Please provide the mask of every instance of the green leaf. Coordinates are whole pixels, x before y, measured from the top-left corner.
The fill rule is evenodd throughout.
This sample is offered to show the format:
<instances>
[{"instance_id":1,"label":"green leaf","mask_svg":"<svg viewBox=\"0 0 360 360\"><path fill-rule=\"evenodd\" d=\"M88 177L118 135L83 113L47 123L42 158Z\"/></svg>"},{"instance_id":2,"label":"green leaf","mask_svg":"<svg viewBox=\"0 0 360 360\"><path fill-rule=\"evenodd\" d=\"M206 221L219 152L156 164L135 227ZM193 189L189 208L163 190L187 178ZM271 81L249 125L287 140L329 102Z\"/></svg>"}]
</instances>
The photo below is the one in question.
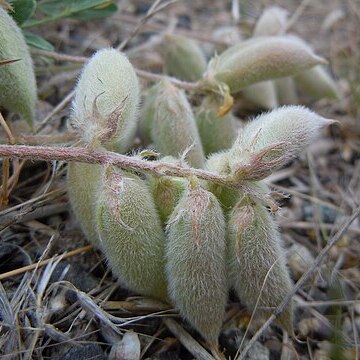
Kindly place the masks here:
<instances>
[{"instance_id":1,"label":"green leaf","mask_svg":"<svg viewBox=\"0 0 360 360\"><path fill-rule=\"evenodd\" d=\"M107 7L113 5L113 1L105 0L82 0L78 1L72 0L61 0L63 1L55 0L48 0L39 4L39 9L46 14L53 17L59 14L63 14L65 16L72 16L78 13L96 8L97 6L100 11L103 7Z\"/></svg>"},{"instance_id":2,"label":"green leaf","mask_svg":"<svg viewBox=\"0 0 360 360\"><path fill-rule=\"evenodd\" d=\"M90 20L104 18L110 16L116 12L117 12L118 8L119 7L115 4L110 4L108 5L103 7L99 7L92 9L80 12L70 17L81 20Z\"/></svg>"},{"instance_id":3,"label":"green leaf","mask_svg":"<svg viewBox=\"0 0 360 360\"><path fill-rule=\"evenodd\" d=\"M10 11L9 13L14 19L17 23L19 25L23 24L27 19L29 19L34 12L36 8L36 1L34 0L11 0L13 1L9 1L14 11Z\"/></svg>"},{"instance_id":4,"label":"green leaf","mask_svg":"<svg viewBox=\"0 0 360 360\"><path fill-rule=\"evenodd\" d=\"M46 40L39 36L29 32L24 32L24 36L27 44L32 47L43 50L50 51L54 51L54 46Z\"/></svg>"}]
</instances>

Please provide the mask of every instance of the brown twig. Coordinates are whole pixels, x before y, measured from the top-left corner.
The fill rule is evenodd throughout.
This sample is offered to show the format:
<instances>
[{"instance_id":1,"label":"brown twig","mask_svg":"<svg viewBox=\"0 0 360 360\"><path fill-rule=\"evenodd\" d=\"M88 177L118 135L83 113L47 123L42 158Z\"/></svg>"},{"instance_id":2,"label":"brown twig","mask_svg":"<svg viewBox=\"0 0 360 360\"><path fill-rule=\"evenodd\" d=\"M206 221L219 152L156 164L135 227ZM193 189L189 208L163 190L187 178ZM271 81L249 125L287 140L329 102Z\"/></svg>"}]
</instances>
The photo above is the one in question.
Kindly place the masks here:
<instances>
[{"instance_id":1,"label":"brown twig","mask_svg":"<svg viewBox=\"0 0 360 360\"><path fill-rule=\"evenodd\" d=\"M8 272L0 274L0 280L3 280L10 277L19 275L28 271L34 270L35 268L39 268L44 266L48 264L50 262L58 260L59 258L64 259L80 254L86 252L88 252L93 249L93 245L87 245L89 246L82 247L71 251L67 253L61 254L49 259L43 260L40 262L28 265Z\"/></svg>"},{"instance_id":2,"label":"brown twig","mask_svg":"<svg viewBox=\"0 0 360 360\"><path fill-rule=\"evenodd\" d=\"M195 39L196 40L222 46L232 46L228 42L210 37L204 34L204 32L182 29L176 29L175 32L176 34ZM133 16L124 14L121 13L113 17L116 21L120 21L135 25L137 25L139 20ZM147 22L145 25L146 28L156 31L163 32L164 30L164 26L153 22Z\"/></svg>"},{"instance_id":3,"label":"brown twig","mask_svg":"<svg viewBox=\"0 0 360 360\"><path fill-rule=\"evenodd\" d=\"M0 145L0 156L3 157L17 158L50 161L56 160L65 161L75 161L94 164L112 165L132 171L139 171L147 173L152 173L161 176L168 176L183 177L187 178L193 176L230 188L240 189L258 198L263 198L254 189L237 181L235 181L225 175L216 174L205 170L181 166L169 163L156 161L149 161L143 160L137 157L132 157L107 151L94 151L83 148L51 147L18 145L14 146L4 145Z\"/></svg>"},{"instance_id":4,"label":"brown twig","mask_svg":"<svg viewBox=\"0 0 360 360\"><path fill-rule=\"evenodd\" d=\"M125 47L140 31L147 22L150 19L156 14L161 11L163 10L170 5L178 1L179 0L170 0L162 4L161 5L161 0L156 0L153 4L148 11L145 16L142 17L135 28L129 36L123 41L121 43L116 49L120 51L125 48Z\"/></svg>"},{"instance_id":5,"label":"brown twig","mask_svg":"<svg viewBox=\"0 0 360 360\"><path fill-rule=\"evenodd\" d=\"M11 131L6 122L1 113L0 114L0 124L3 128L8 138L9 142L11 145L15 144L15 139Z\"/></svg>"},{"instance_id":6,"label":"brown twig","mask_svg":"<svg viewBox=\"0 0 360 360\"><path fill-rule=\"evenodd\" d=\"M136 74L140 77L148 80L155 81L159 81L163 79L167 79L176 86L186 90L199 92L203 92L203 90L199 84L190 82L181 81L175 78L158 74L153 73L145 70L139 69L135 69ZM41 50L36 50L34 53L56 59L56 60L61 61L67 61L79 63L85 63L89 58L77 56L70 56L66 54L59 53ZM50 117L54 115L54 112L58 111L58 107L61 105L62 107L70 100L73 95L73 91L42 121L42 122L39 126L41 131L42 124L47 122Z\"/></svg>"},{"instance_id":7,"label":"brown twig","mask_svg":"<svg viewBox=\"0 0 360 360\"><path fill-rule=\"evenodd\" d=\"M75 91L73 90L45 117L40 123L37 127L35 131L36 134L40 132L46 125L51 118L57 113L61 110L70 102L73 97L75 93Z\"/></svg>"},{"instance_id":8,"label":"brown twig","mask_svg":"<svg viewBox=\"0 0 360 360\"><path fill-rule=\"evenodd\" d=\"M2 182L0 202L0 208L5 205L5 207L8 203L8 199L10 192L8 188L9 187L10 167L10 163L9 159L5 159L2 168L3 168L2 175ZM0 124L4 130L8 138L9 144L15 144L15 140L13 135L11 131L1 113L0 114Z\"/></svg>"},{"instance_id":9,"label":"brown twig","mask_svg":"<svg viewBox=\"0 0 360 360\"><path fill-rule=\"evenodd\" d=\"M214 360L214 358L196 341L185 331L183 327L178 324L175 320L168 318L163 318L163 321L168 328L185 347L196 359L203 360Z\"/></svg>"},{"instance_id":10,"label":"brown twig","mask_svg":"<svg viewBox=\"0 0 360 360\"><path fill-rule=\"evenodd\" d=\"M327 244L322 250L313 263L309 268L302 276L295 285L290 293L286 296L281 304L275 309L273 313L263 325L255 334L248 343L237 359L238 360L244 360L249 350L259 338L268 328L274 321L283 311L285 309L292 298L301 287L306 283L313 273L320 265L327 255L330 250L343 236L354 220L359 217L360 213L360 206L353 213L348 220L344 223L336 234L329 240Z\"/></svg>"}]
</instances>

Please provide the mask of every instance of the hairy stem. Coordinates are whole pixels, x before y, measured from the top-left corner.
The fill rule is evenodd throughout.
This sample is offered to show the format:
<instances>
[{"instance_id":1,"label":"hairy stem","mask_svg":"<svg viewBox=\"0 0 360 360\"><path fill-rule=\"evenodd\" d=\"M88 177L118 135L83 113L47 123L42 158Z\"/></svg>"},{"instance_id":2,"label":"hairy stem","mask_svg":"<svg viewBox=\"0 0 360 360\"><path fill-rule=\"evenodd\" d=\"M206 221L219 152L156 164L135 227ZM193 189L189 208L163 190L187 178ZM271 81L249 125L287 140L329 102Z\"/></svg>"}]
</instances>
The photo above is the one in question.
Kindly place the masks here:
<instances>
[{"instance_id":1,"label":"hairy stem","mask_svg":"<svg viewBox=\"0 0 360 360\"><path fill-rule=\"evenodd\" d=\"M205 170L187 167L184 167L169 163L156 161L147 161L137 157L132 157L107 151L95 151L84 148L55 147L16 145L11 146L7 145L0 145L0 156L6 158L17 158L50 161L56 160L65 161L73 161L96 164L110 164L132 171L138 171L148 173L152 173L161 176L189 177L193 176L224 186L232 188L240 189L260 199L263 197L257 191L250 187L232 179L227 176L213 173Z\"/></svg>"}]
</instances>

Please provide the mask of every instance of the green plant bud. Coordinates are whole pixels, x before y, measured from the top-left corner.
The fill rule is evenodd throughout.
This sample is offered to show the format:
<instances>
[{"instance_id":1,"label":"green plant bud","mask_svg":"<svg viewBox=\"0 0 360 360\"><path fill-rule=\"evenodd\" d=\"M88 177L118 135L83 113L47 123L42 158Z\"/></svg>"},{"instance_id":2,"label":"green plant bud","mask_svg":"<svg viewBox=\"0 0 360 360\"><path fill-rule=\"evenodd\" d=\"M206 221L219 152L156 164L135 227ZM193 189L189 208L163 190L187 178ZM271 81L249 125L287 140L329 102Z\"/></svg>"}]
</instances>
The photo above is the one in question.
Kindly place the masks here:
<instances>
[{"instance_id":1,"label":"green plant bud","mask_svg":"<svg viewBox=\"0 0 360 360\"><path fill-rule=\"evenodd\" d=\"M196 125L196 122L191 107L183 91L179 90L167 80L163 80L158 84L159 88L158 95L154 104L155 108L155 113L151 135L157 150L166 155L171 155L177 157L186 151L186 161L192 166L200 168L204 166L205 157Z\"/></svg>"},{"instance_id":2,"label":"green plant bud","mask_svg":"<svg viewBox=\"0 0 360 360\"><path fill-rule=\"evenodd\" d=\"M283 77L285 78L281 78L274 80L274 82L277 94L278 100L280 105L294 105L299 103L298 95L297 92L294 80L292 77Z\"/></svg>"},{"instance_id":3,"label":"green plant bud","mask_svg":"<svg viewBox=\"0 0 360 360\"><path fill-rule=\"evenodd\" d=\"M101 247L96 225L96 204L98 197L98 190L101 179L102 169L102 165L89 164L74 162L69 162L67 168L67 188L69 200L74 213L87 239L96 247Z\"/></svg>"},{"instance_id":4,"label":"green plant bud","mask_svg":"<svg viewBox=\"0 0 360 360\"><path fill-rule=\"evenodd\" d=\"M334 80L324 68L323 66L316 66L297 75L294 79L296 84L301 92L312 97L316 99L326 98L333 99L339 99L340 95L337 84Z\"/></svg>"},{"instance_id":5,"label":"green plant bud","mask_svg":"<svg viewBox=\"0 0 360 360\"><path fill-rule=\"evenodd\" d=\"M220 203L225 213L232 209L239 199L240 193L238 190L226 187L212 182L208 182L206 188L210 191L216 196ZM217 174L222 175L229 175L231 171L229 164L229 151L221 151L223 152L214 153L207 159L205 168L210 171Z\"/></svg>"},{"instance_id":6,"label":"green plant bud","mask_svg":"<svg viewBox=\"0 0 360 360\"><path fill-rule=\"evenodd\" d=\"M163 176L149 175L148 180L149 186L153 195L155 203L161 219L164 224L175 208L181 197L186 187L187 179L182 178L167 176ZM180 161L170 156L168 156L161 159L162 162L173 163Z\"/></svg>"},{"instance_id":7,"label":"green plant bud","mask_svg":"<svg viewBox=\"0 0 360 360\"><path fill-rule=\"evenodd\" d=\"M254 29L253 36L270 36L283 35L286 31L288 12L286 9L276 6L270 6L265 9L260 17L257 22Z\"/></svg>"},{"instance_id":8,"label":"green plant bud","mask_svg":"<svg viewBox=\"0 0 360 360\"><path fill-rule=\"evenodd\" d=\"M230 285L234 288L242 303L247 306L249 310L255 311L255 320L265 321L291 290L292 285L286 265L284 252L282 248L279 234L276 225L268 212L263 206L255 204L245 196L233 209L229 218L227 231L228 243L227 254L229 281ZM292 334L293 312L291 303L279 317L277 322Z\"/></svg>"},{"instance_id":9,"label":"green plant bud","mask_svg":"<svg viewBox=\"0 0 360 360\"><path fill-rule=\"evenodd\" d=\"M139 124L140 135L144 141L148 144L152 142L151 134L155 113L155 102L158 95L158 91L159 87L158 85L154 85L146 90L144 94L144 99L143 104L141 110L141 115L140 119Z\"/></svg>"},{"instance_id":10,"label":"green plant bud","mask_svg":"<svg viewBox=\"0 0 360 360\"><path fill-rule=\"evenodd\" d=\"M218 109L221 105L217 99L210 97L206 97L196 112L196 120L202 144L206 155L226 149L231 147L236 138L237 130L234 116L230 113L227 114L221 117L217 114Z\"/></svg>"},{"instance_id":11,"label":"green plant bud","mask_svg":"<svg viewBox=\"0 0 360 360\"><path fill-rule=\"evenodd\" d=\"M201 78L206 69L207 63L205 56L200 47L196 42L188 38L182 36L171 34L166 34L164 37L165 42L164 46L165 68L166 73L176 77L181 80L185 81L194 82Z\"/></svg>"},{"instance_id":12,"label":"green plant bud","mask_svg":"<svg viewBox=\"0 0 360 360\"><path fill-rule=\"evenodd\" d=\"M264 109L272 109L277 107L278 103L276 91L273 81L266 81L262 82L256 83L246 88L242 91L244 98L254 104Z\"/></svg>"},{"instance_id":13,"label":"green plant bud","mask_svg":"<svg viewBox=\"0 0 360 360\"><path fill-rule=\"evenodd\" d=\"M163 301L168 301L165 271L165 235L151 194L145 181L132 174L125 173L116 168L109 166L103 174L102 183L98 193L97 214L97 223L102 249L114 274L129 288L141 294L153 297Z\"/></svg>"},{"instance_id":14,"label":"green plant bud","mask_svg":"<svg viewBox=\"0 0 360 360\"><path fill-rule=\"evenodd\" d=\"M217 344L218 338L225 312L225 307L227 299L227 283L225 257L226 246L225 241L225 221L220 205L214 195L198 186L192 184L184 194L169 220L167 228L167 237L168 241L166 250L167 262L166 266L170 296L182 315L191 323L210 344Z\"/></svg>"},{"instance_id":15,"label":"green plant bud","mask_svg":"<svg viewBox=\"0 0 360 360\"><path fill-rule=\"evenodd\" d=\"M32 60L22 32L11 16L9 16L5 10L0 7L0 61L13 60L19 60L19 61L8 63L0 66L0 81L1 85L0 98L0 106L20 114L28 123L32 127L36 117L35 112L35 107L37 99L37 93L36 82L34 73Z\"/></svg>"},{"instance_id":16,"label":"green plant bud","mask_svg":"<svg viewBox=\"0 0 360 360\"><path fill-rule=\"evenodd\" d=\"M314 54L310 48L297 38L293 36L268 36L264 37L257 37L243 42L230 48L219 56L215 56L210 62L207 70L204 76L202 86L214 91L218 91L225 84L228 86L231 93L235 93L244 88L254 83L266 80L297 74L304 70L319 64L327 62L324 59Z\"/></svg>"},{"instance_id":17,"label":"green plant bud","mask_svg":"<svg viewBox=\"0 0 360 360\"><path fill-rule=\"evenodd\" d=\"M126 151L132 144L135 135L137 124L137 108L139 100L139 86L137 77L131 64L125 55L114 49L104 49L96 52L84 67L75 90L75 98L73 102L72 126L80 133L82 140L86 143L94 145L100 144L109 150L120 152Z\"/></svg>"},{"instance_id":18,"label":"green plant bud","mask_svg":"<svg viewBox=\"0 0 360 360\"><path fill-rule=\"evenodd\" d=\"M291 159L296 156L319 136L321 128L334 122L335 121L326 119L304 107L300 106L284 106L266 114L261 115L249 123L245 127L238 137L233 146L229 151L229 165L235 178L246 180L259 180L269 175L273 171L281 167Z\"/></svg>"}]
</instances>

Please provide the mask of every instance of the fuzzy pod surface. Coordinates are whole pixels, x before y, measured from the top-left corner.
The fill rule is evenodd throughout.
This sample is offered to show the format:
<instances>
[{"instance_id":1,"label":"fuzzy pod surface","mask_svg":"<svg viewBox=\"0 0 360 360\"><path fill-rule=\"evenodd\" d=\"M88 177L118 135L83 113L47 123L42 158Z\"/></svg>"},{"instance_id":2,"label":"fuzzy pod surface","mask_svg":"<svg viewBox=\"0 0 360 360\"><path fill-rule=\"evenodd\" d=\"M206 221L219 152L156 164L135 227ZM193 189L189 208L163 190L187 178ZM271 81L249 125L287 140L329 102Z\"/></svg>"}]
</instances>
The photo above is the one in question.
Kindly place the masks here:
<instances>
[{"instance_id":1,"label":"fuzzy pod surface","mask_svg":"<svg viewBox=\"0 0 360 360\"><path fill-rule=\"evenodd\" d=\"M299 100L295 82L293 77L283 77L285 78L281 78L274 80L274 82L277 94L278 100L280 105L295 105L299 103Z\"/></svg>"},{"instance_id":2,"label":"fuzzy pod surface","mask_svg":"<svg viewBox=\"0 0 360 360\"><path fill-rule=\"evenodd\" d=\"M11 16L9 16L5 10L0 7L0 61L13 60L20 60L0 66L0 81L1 85L0 98L0 105L21 115L28 123L32 127L35 120L35 109L37 98L37 93L36 82L34 73L32 60L26 43L23 35L20 29Z\"/></svg>"},{"instance_id":3,"label":"fuzzy pod surface","mask_svg":"<svg viewBox=\"0 0 360 360\"><path fill-rule=\"evenodd\" d=\"M242 35L239 29L236 25L232 26L222 26L215 29L212 34L212 38L228 44L229 45L223 45L219 44L215 45L210 45L213 50L212 53L217 52L218 54L221 53L227 49L228 47L241 42L243 39Z\"/></svg>"},{"instance_id":4,"label":"fuzzy pod surface","mask_svg":"<svg viewBox=\"0 0 360 360\"><path fill-rule=\"evenodd\" d=\"M141 294L153 297L163 301L168 301L165 267L165 235L151 194L145 181L134 175L123 172L109 165L104 171L97 204L97 224L102 249L114 274L129 288Z\"/></svg>"},{"instance_id":5,"label":"fuzzy pod surface","mask_svg":"<svg viewBox=\"0 0 360 360\"><path fill-rule=\"evenodd\" d=\"M272 171L282 166L295 156L296 156L319 136L321 128L334 122L326 119L302 106L292 105L294 106L284 106L268 113L261 115L248 123L238 137L233 146L230 150L229 165L233 172L237 172L242 166L254 166L248 171L253 180L262 178L269 175ZM265 151L257 165L252 157Z\"/></svg>"},{"instance_id":6,"label":"fuzzy pod surface","mask_svg":"<svg viewBox=\"0 0 360 360\"><path fill-rule=\"evenodd\" d=\"M207 182L206 188L216 196L220 203L225 213L232 209L239 199L240 192L236 189L230 188L211 182ZM220 175L229 175L231 171L229 164L229 151L221 151L211 155L208 159L207 158L205 169Z\"/></svg>"},{"instance_id":7,"label":"fuzzy pod surface","mask_svg":"<svg viewBox=\"0 0 360 360\"><path fill-rule=\"evenodd\" d=\"M166 266L170 296L182 315L192 324L209 343L216 345L224 316L227 297L227 286L225 256L226 247L225 242L225 221L220 205L214 195L198 186L194 188L190 186L181 199L170 218L167 227L167 246L166 250L167 260Z\"/></svg>"},{"instance_id":8,"label":"fuzzy pod surface","mask_svg":"<svg viewBox=\"0 0 360 360\"><path fill-rule=\"evenodd\" d=\"M97 230L96 222L96 205L98 197L98 189L100 185L102 170L102 165L80 163L76 162L69 162L67 169L67 190L70 203L74 213L79 222L82 229L88 240L96 247L100 247L100 242Z\"/></svg>"},{"instance_id":9,"label":"fuzzy pod surface","mask_svg":"<svg viewBox=\"0 0 360 360\"><path fill-rule=\"evenodd\" d=\"M156 206L163 224L165 223L175 208L181 197L186 187L186 179L182 178L175 177L169 176L162 176L150 175L148 178L149 187L153 195ZM175 164L178 160L170 156L163 157L160 161Z\"/></svg>"},{"instance_id":10,"label":"fuzzy pod surface","mask_svg":"<svg viewBox=\"0 0 360 360\"><path fill-rule=\"evenodd\" d=\"M258 322L267 320L273 309L279 305L291 290L292 284L286 265L285 254L281 244L281 240L276 225L265 207L254 203L245 196L233 209L229 218L227 232L228 245L227 250L227 260L229 279L229 285L234 288L242 303L251 311L255 311L255 318ZM291 303L278 318L278 323L288 331L292 334L293 314Z\"/></svg>"},{"instance_id":11,"label":"fuzzy pod surface","mask_svg":"<svg viewBox=\"0 0 360 360\"><path fill-rule=\"evenodd\" d=\"M264 109L272 109L278 107L278 101L275 86L273 81L265 81L256 83L246 88L242 91L244 98L254 104Z\"/></svg>"},{"instance_id":12,"label":"fuzzy pod surface","mask_svg":"<svg viewBox=\"0 0 360 360\"><path fill-rule=\"evenodd\" d=\"M140 135L148 145L152 142L152 137L151 135L155 113L155 108L154 104L156 99L158 95L158 85L154 85L149 88L144 92L143 96L144 100L141 109L141 115L139 123L139 127Z\"/></svg>"},{"instance_id":13,"label":"fuzzy pod surface","mask_svg":"<svg viewBox=\"0 0 360 360\"><path fill-rule=\"evenodd\" d=\"M109 48L100 50L93 55L83 69L75 90L75 97L73 103L72 126L77 129L83 141L88 144L96 145L100 144L108 150L119 152L124 152L131 146L134 138L137 125L137 109L139 101L139 86L137 77L133 67L125 55L114 49Z\"/></svg>"},{"instance_id":14,"label":"fuzzy pod surface","mask_svg":"<svg viewBox=\"0 0 360 360\"><path fill-rule=\"evenodd\" d=\"M316 99L327 98L332 99L336 99L340 98L340 95L337 84L323 66L315 66L315 67L305 71L301 73L294 77L295 83L301 92Z\"/></svg>"},{"instance_id":15,"label":"fuzzy pod surface","mask_svg":"<svg viewBox=\"0 0 360 360\"><path fill-rule=\"evenodd\" d=\"M205 71L207 66L207 62L205 56L200 47L196 42L191 39L182 36L171 34L166 34L164 37L165 44L164 42L165 72L181 80L185 81L194 82L200 79Z\"/></svg>"},{"instance_id":16,"label":"fuzzy pod surface","mask_svg":"<svg viewBox=\"0 0 360 360\"><path fill-rule=\"evenodd\" d=\"M263 37L257 37L243 42L228 49L219 56L214 57L209 64L203 80L203 86L210 88L218 88L220 83L225 83L229 88L231 93L235 93L244 88L257 82L297 74L304 70L325 62L324 59L314 54L311 48L293 36L265 36Z\"/></svg>"},{"instance_id":17,"label":"fuzzy pod surface","mask_svg":"<svg viewBox=\"0 0 360 360\"><path fill-rule=\"evenodd\" d=\"M230 148L236 139L237 130L234 116L230 113L227 114L221 117L217 115L218 108L222 105L217 100L211 97L205 97L201 105L197 110L196 114L195 114L197 125L204 151L206 155Z\"/></svg>"},{"instance_id":18,"label":"fuzzy pod surface","mask_svg":"<svg viewBox=\"0 0 360 360\"><path fill-rule=\"evenodd\" d=\"M270 6L265 9L256 23L253 34L253 36L270 36L283 35L286 31L288 12L287 10L281 7L277 6Z\"/></svg>"},{"instance_id":19,"label":"fuzzy pod surface","mask_svg":"<svg viewBox=\"0 0 360 360\"><path fill-rule=\"evenodd\" d=\"M171 155L177 157L183 155L184 152L187 152L186 161L192 166L200 168L204 167L205 158L196 123L191 107L183 91L179 90L167 80L161 80L158 85L158 95L154 101L155 111L151 133L151 136L157 149L164 155Z\"/></svg>"}]
</instances>

